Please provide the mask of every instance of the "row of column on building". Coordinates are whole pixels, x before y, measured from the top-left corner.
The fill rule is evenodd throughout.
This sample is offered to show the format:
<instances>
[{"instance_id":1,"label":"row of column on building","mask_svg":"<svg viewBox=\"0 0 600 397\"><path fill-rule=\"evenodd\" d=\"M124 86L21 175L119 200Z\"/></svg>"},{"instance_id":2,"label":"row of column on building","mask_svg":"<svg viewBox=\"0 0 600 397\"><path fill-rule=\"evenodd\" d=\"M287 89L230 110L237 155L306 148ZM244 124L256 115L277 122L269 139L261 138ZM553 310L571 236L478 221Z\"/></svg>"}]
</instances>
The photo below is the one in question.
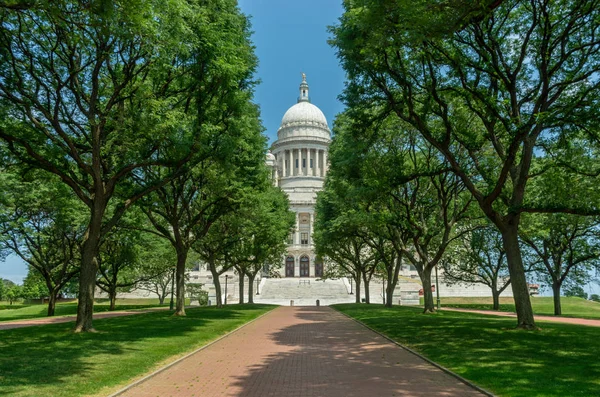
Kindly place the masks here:
<instances>
[{"instance_id":1,"label":"row of column on building","mask_svg":"<svg viewBox=\"0 0 600 397\"><path fill-rule=\"evenodd\" d=\"M276 155L281 172L280 177L297 176L313 176L324 177L327 170L327 150L317 149L299 148L297 149L291 149L283 150Z\"/></svg>"}]
</instances>

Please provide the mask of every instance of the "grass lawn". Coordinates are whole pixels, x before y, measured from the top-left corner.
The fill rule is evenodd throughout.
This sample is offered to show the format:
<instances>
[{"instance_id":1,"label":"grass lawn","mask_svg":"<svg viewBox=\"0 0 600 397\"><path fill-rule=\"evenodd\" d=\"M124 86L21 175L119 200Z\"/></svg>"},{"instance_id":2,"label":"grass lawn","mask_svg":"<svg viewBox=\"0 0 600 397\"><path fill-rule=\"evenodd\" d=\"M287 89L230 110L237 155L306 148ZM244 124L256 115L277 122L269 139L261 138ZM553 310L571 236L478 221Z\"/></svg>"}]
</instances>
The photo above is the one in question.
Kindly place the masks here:
<instances>
[{"instance_id":1,"label":"grass lawn","mask_svg":"<svg viewBox=\"0 0 600 397\"><path fill-rule=\"evenodd\" d=\"M0 322L5 321L18 320L43 317L47 317L47 304L15 304L11 305L0 305ZM120 310L139 309L159 306L159 299L117 299L116 304L116 310ZM77 302L69 302L67 303L57 303L55 310L55 316L73 315L77 314ZM109 310L109 302L106 300L98 300L94 307L94 312L103 312Z\"/></svg>"},{"instance_id":2,"label":"grass lawn","mask_svg":"<svg viewBox=\"0 0 600 397\"><path fill-rule=\"evenodd\" d=\"M212 307L186 309L187 317L174 317L168 312L158 312L93 321L98 333L74 334L70 332L73 324L56 324L0 331L0 395L23 396L47 396L60 397L90 395L107 395L137 377L155 369L181 355L203 345L270 310L276 306L260 305L231 305L223 309Z\"/></svg>"},{"instance_id":3,"label":"grass lawn","mask_svg":"<svg viewBox=\"0 0 600 397\"><path fill-rule=\"evenodd\" d=\"M578 317L596 319L600 319L600 303L576 297L561 297L562 314L565 317ZM441 303L442 307L451 307L490 310L492 307L492 297L488 298L441 298ZM554 315L553 297L538 297L531 297L532 306L535 314L542 315ZM513 298L501 298L500 303L500 311L515 312L515 308Z\"/></svg>"},{"instance_id":4,"label":"grass lawn","mask_svg":"<svg viewBox=\"0 0 600 397\"><path fill-rule=\"evenodd\" d=\"M523 397L542 396L600 396L600 328L543 322L537 322L542 330L533 332L514 330L515 320L469 313L447 312L425 315L418 308L404 307L385 308L373 305L344 304L334 307L405 345L499 396Z\"/></svg>"}]
</instances>

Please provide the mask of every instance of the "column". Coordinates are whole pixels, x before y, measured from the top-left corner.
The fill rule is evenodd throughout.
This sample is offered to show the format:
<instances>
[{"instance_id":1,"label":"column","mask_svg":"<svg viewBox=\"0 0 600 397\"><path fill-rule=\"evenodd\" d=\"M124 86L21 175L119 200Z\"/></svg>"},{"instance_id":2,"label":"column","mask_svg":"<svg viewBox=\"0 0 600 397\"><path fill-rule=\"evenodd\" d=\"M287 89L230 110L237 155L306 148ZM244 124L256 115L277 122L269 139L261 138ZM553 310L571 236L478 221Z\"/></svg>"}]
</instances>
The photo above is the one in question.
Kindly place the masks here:
<instances>
[{"instance_id":1,"label":"column","mask_svg":"<svg viewBox=\"0 0 600 397\"><path fill-rule=\"evenodd\" d=\"M296 229L294 235L294 244L299 245L300 245L300 238L299 219L299 213L296 213Z\"/></svg>"},{"instance_id":2,"label":"column","mask_svg":"<svg viewBox=\"0 0 600 397\"><path fill-rule=\"evenodd\" d=\"M313 167L312 169L310 164L311 160L311 149L309 148L307 148L307 174L308 176L312 176Z\"/></svg>"},{"instance_id":3,"label":"column","mask_svg":"<svg viewBox=\"0 0 600 397\"><path fill-rule=\"evenodd\" d=\"M322 177L322 166L321 164L322 150L317 150L317 165L318 169L317 172L317 176Z\"/></svg>"},{"instance_id":4,"label":"column","mask_svg":"<svg viewBox=\"0 0 600 397\"><path fill-rule=\"evenodd\" d=\"M281 152L282 162L282 177L286 177L287 168L286 165L287 156L287 152L288 151L284 150Z\"/></svg>"},{"instance_id":5,"label":"column","mask_svg":"<svg viewBox=\"0 0 600 397\"><path fill-rule=\"evenodd\" d=\"M301 159L301 149L296 149L297 161L298 165L297 169L295 166L296 174L297 176L301 175L301 168L302 164Z\"/></svg>"},{"instance_id":6,"label":"column","mask_svg":"<svg viewBox=\"0 0 600 397\"><path fill-rule=\"evenodd\" d=\"M314 175L316 176L320 176L319 158L320 149L315 149L315 171Z\"/></svg>"},{"instance_id":7,"label":"column","mask_svg":"<svg viewBox=\"0 0 600 397\"><path fill-rule=\"evenodd\" d=\"M290 176L294 176L295 174L295 151L296 150L292 149L290 151Z\"/></svg>"},{"instance_id":8,"label":"column","mask_svg":"<svg viewBox=\"0 0 600 397\"><path fill-rule=\"evenodd\" d=\"M327 160L327 152L325 149L323 152L323 167L324 173L323 171L323 175L324 177L328 169Z\"/></svg>"}]
</instances>

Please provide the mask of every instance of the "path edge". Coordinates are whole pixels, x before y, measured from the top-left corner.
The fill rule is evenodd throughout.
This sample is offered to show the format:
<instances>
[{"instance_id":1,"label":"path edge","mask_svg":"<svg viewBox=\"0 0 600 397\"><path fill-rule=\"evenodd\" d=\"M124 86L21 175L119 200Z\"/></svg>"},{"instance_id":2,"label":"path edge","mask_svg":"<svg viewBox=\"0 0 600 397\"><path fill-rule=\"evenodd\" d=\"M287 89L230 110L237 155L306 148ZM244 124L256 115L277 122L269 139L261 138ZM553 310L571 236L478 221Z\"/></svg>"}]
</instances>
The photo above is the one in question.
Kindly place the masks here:
<instances>
[{"instance_id":1,"label":"path edge","mask_svg":"<svg viewBox=\"0 0 600 397\"><path fill-rule=\"evenodd\" d=\"M366 328L401 348L409 352L432 365L470 387L475 389L481 393L489 397L498 397L490 392L478 386L472 382L466 379L447 368L435 362L412 349L402 344L382 333L372 328L361 321L357 319L350 316L334 307L330 306L332 308L337 312L343 315Z\"/></svg>"},{"instance_id":2,"label":"path edge","mask_svg":"<svg viewBox=\"0 0 600 397\"><path fill-rule=\"evenodd\" d=\"M200 347L172 362L139 379L138 380L111 394L107 397L116 397L137 386L149 380L155 376L161 373L184 360L197 353L224 339L265 316L282 306L277 306L272 309L232 330L207 344Z\"/></svg>"}]
</instances>

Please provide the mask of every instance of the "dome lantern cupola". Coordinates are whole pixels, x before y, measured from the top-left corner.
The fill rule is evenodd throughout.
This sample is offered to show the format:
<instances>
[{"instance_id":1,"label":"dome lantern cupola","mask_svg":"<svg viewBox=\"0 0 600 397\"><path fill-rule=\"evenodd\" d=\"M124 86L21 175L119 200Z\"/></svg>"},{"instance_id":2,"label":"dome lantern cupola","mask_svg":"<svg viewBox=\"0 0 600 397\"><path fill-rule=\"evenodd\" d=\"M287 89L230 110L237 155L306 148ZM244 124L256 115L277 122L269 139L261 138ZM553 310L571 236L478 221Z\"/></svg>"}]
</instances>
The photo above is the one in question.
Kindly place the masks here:
<instances>
[{"instance_id":1,"label":"dome lantern cupola","mask_svg":"<svg viewBox=\"0 0 600 397\"><path fill-rule=\"evenodd\" d=\"M309 94L309 87L306 81L306 77L305 73L302 73L302 81L300 85L300 94L298 99L298 103L303 102L310 102L308 92Z\"/></svg>"}]
</instances>

